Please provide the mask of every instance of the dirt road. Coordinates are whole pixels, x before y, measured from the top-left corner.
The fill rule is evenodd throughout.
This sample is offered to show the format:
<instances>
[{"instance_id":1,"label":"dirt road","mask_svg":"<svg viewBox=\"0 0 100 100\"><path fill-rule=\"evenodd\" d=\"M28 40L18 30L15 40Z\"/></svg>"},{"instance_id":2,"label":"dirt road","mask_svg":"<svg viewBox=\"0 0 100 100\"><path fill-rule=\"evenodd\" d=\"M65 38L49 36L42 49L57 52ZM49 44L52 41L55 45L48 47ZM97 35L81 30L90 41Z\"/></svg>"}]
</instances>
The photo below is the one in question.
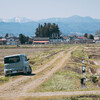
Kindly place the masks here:
<instances>
[{"instance_id":1,"label":"dirt road","mask_svg":"<svg viewBox=\"0 0 100 100\"><path fill-rule=\"evenodd\" d=\"M4 85L2 87L0 87L0 96L1 94L6 94L6 93L9 93L10 90L12 93L15 93L15 92L20 92L20 90L22 90L23 87L26 87L26 85L29 87L31 86L29 85L31 83L30 80L34 79L35 78L35 76L38 76L38 73L41 73L44 70L53 64L54 62L62 56L63 53L64 53L64 51L60 52L59 55L51 61L47 63L45 66L42 67L41 65L41 68L33 72L33 75L30 76L24 76L15 80L15 81L12 81ZM25 84L25 83L27 83ZM25 91L25 89L24 90ZM36 75L35 75L36 74ZM28 81L29 81L29 82ZM34 82L34 81L33 81ZM24 84L24 85L23 85Z\"/></svg>"},{"instance_id":2,"label":"dirt road","mask_svg":"<svg viewBox=\"0 0 100 100\"><path fill-rule=\"evenodd\" d=\"M2 98L5 99L3 98L7 99L5 98L11 98L13 99L14 97L29 96L46 96L50 95L48 96L52 95L50 96L62 95L60 94L64 95L68 95L79 94L79 92L54 92L38 93L29 93L28 91L32 90L32 89L34 90L40 85L44 82L50 77L59 69L65 66L68 61L69 57L70 59L71 53L71 52L75 50L78 47L73 47L75 48L71 48L66 54L66 51L62 51L52 60L45 65L43 66L39 69L33 72L33 74L36 74L34 75L28 76L24 76L15 80L15 81L10 82L6 84L2 85L2 87L0 87L0 98L4 97ZM88 95L90 93L95 93L93 94L97 93L97 94L99 93L100 95L100 91L88 91ZM59 60L60 58L60 62L58 62L54 67L53 64L55 64L57 60ZM84 94L85 92L83 91L80 93Z\"/></svg>"}]
</instances>

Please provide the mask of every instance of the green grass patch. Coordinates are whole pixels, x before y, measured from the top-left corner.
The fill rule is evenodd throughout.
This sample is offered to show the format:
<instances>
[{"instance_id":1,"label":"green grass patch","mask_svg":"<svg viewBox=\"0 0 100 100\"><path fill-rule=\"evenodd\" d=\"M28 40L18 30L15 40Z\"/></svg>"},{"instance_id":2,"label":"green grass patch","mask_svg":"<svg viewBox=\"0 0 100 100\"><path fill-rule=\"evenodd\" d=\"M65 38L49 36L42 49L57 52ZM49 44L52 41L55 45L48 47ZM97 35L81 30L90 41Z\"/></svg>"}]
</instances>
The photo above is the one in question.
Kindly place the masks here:
<instances>
[{"instance_id":1,"label":"green grass patch","mask_svg":"<svg viewBox=\"0 0 100 100\"><path fill-rule=\"evenodd\" d=\"M0 67L4 67L4 64L0 64Z\"/></svg>"},{"instance_id":2,"label":"green grass patch","mask_svg":"<svg viewBox=\"0 0 100 100\"><path fill-rule=\"evenodd\" d=\"M83 53L82 49L83 51L83 46L79 46L73 53L72 51L71 57L69 64L68 64L63 68L59 71L57 72L49 79L41 85L35 90L32 91L39 92L55 91L81 91L87 90L85 91L90 90L96 90L100 89L100 88L98 88L96 84L95 85L91 79L91 74L89 72L89 67L90 69L88 62L88 54L84 51ZM84 77L86 78L85 83L85 87L84 90L81 86L81 78L82 78ZM86 66L86 75L82 74L82 66ZM84 62L86 63L82 64L82 57L84 58ZM97 67L98 66L92 65L93 67Z\"/></svg>"},{"instance_id":3,"label":"green grass patch","mask_svg":"<svg viewBox=\"0 0 100 100\"><path fill-rule=\"evenodd\" d=\"M76 73L72 71L67 71L61 70L63 71L59 71L55 73L53 77L52 77L46 82L41 85L35 92L39 92L54 91L69 91L78 90L76 89L80 88L80 76Z\"/></svg>"},{"instance_id":4,"label":"green grass patch","mask_svg":"<svg viewBox=\"0 0 100 100\"><path fill-rule=\"evenodd\" d=\"M2 84L8 81L9 81L10 77L1 76L0 79L0 84Z\"/></svg>"}]
</instances>

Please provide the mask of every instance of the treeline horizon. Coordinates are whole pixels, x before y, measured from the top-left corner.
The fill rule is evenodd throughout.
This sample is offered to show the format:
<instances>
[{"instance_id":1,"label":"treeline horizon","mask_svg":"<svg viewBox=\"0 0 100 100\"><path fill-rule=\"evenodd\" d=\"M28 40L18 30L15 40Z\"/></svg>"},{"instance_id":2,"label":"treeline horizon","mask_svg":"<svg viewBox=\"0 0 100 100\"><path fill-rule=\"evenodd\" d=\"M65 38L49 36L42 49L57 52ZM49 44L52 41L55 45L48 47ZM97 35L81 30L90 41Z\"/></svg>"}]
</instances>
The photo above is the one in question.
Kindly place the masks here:
<instances>
[{"instance_id":1,"label":"treeline horizon","mask_svg":"<svg viewBox=\"0 0 100 100\"><path fill-rule=\"evenodd\" d=\"M35 37L43 37L56 38L60 38L61 34L62 34L57 24L53 23L44 23L44 26L43 24L39 24L37 28L36 27Z\"/></svg>"}]
</instances>

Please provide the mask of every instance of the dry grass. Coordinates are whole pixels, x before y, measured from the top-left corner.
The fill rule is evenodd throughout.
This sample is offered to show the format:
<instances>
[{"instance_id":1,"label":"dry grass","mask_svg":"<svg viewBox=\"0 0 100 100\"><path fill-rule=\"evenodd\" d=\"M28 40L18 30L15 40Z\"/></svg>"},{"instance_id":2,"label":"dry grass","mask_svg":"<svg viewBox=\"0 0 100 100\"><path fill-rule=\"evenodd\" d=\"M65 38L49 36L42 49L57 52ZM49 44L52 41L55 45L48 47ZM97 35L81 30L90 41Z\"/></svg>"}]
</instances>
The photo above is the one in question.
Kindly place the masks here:
<instances>
[{"instance_id":1,"label":"dry grass","mask_svg":"<svg viewBox=\"0 0 100 100\"><path fill-rule=\"evenodd\" d=\"M66 65L66 66L56 73L47 81L40 86L36 91L37 92L55 91L72 91L81 90L79 91L88 90L96 90L100 89L100 87L99 89L96 83L95 85L91 79L91 73L89 72L90 68L89 70L90 66L89 68L90 65L88 63L88 54L84 51L83 53L82 51L83 47L79 47L77 50L72 53L72 56L70 60L70 63ZM82 77L86 77L86 81L85 84L86 88L84 89L81 88L81 84L80 82ZM86 66L86 75L83 75L82 72L82 66ZM83 65L82 62L82 57L84 56L85 63ZM99 80L98 83L99 85Z\"/></svg>"},{"instance_id":2,"label":"dry grass","mask_svg":"<svg viewBox=\"0 0 100 100\"><path fill-rule=\"evenodd\" d=\"M75 95L71 96L54 96L52 97L53 96L41 97L22 97L14 99L16 100L100 100L100 96L98 95L91 94L89 95L83 95L73 96ZM4 100L2 99L0 99L0 100Z\"/></svg>"},{"instance_id":3,"label":"dry grass","mask_svg":"<svg viewBox=\"0 0 100 100\"><path fill-rule=\"evenodd\" d=\"M0 49L0 63L3 63L3 60L4 56L18 54L25 54L30 58L32 56L38 55L45 51L48 51L52 49L50 48L19 48L17 49Z\"/></svg>"},{"instance_id":4,"label":"dry grass","mask_svg":"<svg viewBox=\"0 0 100 100\"><path fill-rule=\"evenodd\" d=\"M29 46L21 46L17 48L16 46L0 46L0 75L4 78L0 78L1 82L0 80L0 84L7 82L4 76L3 69L4 71L4 66L3 62L4 56L16 54L26 54L26 55L30 60L29 59L29 64L30 64L33 70L33 71L40 68L41 66L42 65L53 59L56 54L57 54L63 49L58 46L55 46L57 47L51 45L50 47L50 45L48 46L49 45L35 46L35 47L31 45L27 45ZM10 76L8 79L8 81L16 78L16 79L20 77L22 77L22 75L17 75L19 76ZM69 46L65 46L65 48L69 48ZM2 80L3 79L5 80Z\"/></svg>"}]
</instances>

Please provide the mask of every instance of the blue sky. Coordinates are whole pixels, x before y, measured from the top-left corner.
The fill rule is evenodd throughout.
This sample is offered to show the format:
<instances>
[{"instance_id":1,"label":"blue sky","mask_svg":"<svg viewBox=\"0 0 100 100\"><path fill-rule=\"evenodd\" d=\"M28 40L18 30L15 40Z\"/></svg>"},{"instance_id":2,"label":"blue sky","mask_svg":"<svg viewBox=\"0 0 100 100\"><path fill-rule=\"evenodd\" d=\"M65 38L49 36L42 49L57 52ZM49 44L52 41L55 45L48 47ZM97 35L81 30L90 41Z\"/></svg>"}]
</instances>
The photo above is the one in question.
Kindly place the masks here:
<instances>
[{"instance_id":1,"label":"blue sky","mask_svg":"<svg viewBox=\"0 0 100 100\"><path fill-rule=\"evenodd\" d=\"M84 16L82 17L87 16L89 16L95 18L100 19L100 0L0 0L0 18L10 19L11 18L19 16L20 17L26 17L30 19L36 20L48 18L57 17L69 17L75 15Z\"/></svg>"}]
</instances>

